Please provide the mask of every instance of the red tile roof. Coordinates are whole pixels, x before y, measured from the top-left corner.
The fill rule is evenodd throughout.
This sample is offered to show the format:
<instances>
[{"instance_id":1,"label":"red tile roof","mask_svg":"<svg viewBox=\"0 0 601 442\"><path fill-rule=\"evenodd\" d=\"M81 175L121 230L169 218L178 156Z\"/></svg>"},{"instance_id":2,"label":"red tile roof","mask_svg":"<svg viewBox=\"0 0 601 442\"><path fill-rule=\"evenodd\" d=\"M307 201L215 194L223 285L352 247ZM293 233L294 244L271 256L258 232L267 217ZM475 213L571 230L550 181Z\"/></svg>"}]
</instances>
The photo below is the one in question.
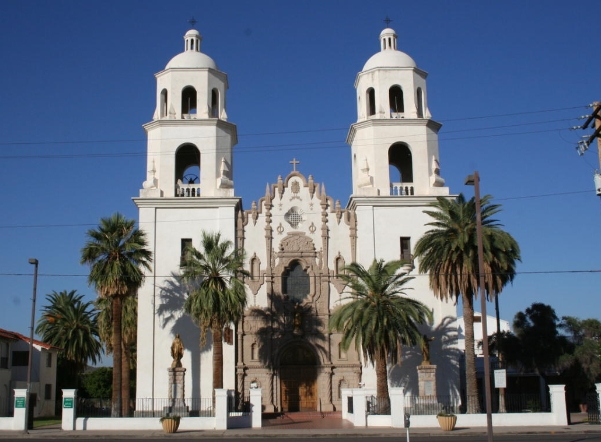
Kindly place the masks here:
<instances>
[{"instance_id":1,"label":"red tile roof","mask_svg":"<svg viewBox=\"0 0 601 442\"><path fill-rule=\"evenodd\" d=\"M30 338L23 335L19 333L6 330L0 328L0 337L7 339L16 340L21 340L26 342L30 342ZM43 348L48 349L60 349L52 345L33 339L33 343Z\"/></svg>"}]
</instances>

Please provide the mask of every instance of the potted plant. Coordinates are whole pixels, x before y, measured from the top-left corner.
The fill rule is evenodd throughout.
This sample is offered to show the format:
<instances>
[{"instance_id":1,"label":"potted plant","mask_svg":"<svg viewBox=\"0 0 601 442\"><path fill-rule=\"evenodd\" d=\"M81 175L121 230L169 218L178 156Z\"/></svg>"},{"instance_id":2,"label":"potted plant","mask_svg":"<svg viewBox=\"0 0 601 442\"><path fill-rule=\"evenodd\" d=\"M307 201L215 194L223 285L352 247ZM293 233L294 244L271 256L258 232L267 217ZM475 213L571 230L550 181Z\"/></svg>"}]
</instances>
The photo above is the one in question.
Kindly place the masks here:
<instances>
[{"instance_id":1,"label":"potted plant","mask_svg":"<svg viewBox=\"0 0 601 442\"><path fill-rule=\"evenodd\" d=\"M456 424L457 417L454 413L444 410L438 413L437 418L440 428L444 431L449 431L453 430Z\"/></svg>"},{"instance_id":2,"label":"potted plant","mask_svg":"<svg viewBox=\"0 0 601 442\"><path fill-rule=\"evenodd\" d=\"M176 415L171 415L167 414L167 415L160 418L160 421L162 425L163 429L166 433L175 433L177 430L179 426L180 422L180 416Z\"/></svg>"}]
</instances>

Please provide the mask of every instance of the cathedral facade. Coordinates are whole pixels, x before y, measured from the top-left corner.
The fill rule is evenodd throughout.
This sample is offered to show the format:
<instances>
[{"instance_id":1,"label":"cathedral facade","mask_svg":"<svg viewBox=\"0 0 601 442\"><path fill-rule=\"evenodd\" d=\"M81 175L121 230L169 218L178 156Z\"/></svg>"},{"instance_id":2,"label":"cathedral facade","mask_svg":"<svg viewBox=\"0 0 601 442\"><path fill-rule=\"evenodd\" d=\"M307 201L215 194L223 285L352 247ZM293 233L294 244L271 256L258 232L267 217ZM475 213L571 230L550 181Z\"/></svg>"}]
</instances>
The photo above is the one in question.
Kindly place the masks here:
<instances>
[{"instance_id":1,"label":"cathedral facade","mask_svg":"<svg viewBox=\"0 0 601 442\"><path fill-rule=\"evenodd\" d=\"M438 367L436 385L439 394L455 395L459 388L459 356L456 344L456 305L437 299L429 289L427 276L417 276L411 248L427 229L429 217L422 212L439 196L451 196L440 174L438 136L441 125L432 119L427 104L426 73L406 54L398 50L395 31L387 27L380 35L380 51L371 57L356 78L357 121L351 125L347 139L352 159L352 193L346 208L326 194L325 185L297 170L298 160L292 159L289 173L272 178L262 197L245 209L240 198L235 196L233 147L237 142L236 126L228 120L226 109L227 76L201 49L201 35L194 29L184 35L184 51L170 60L163 71L157 73L156 108L152 121L144 126L148 137L147 178L134 202L139 209L140 228L146 232L154 258L153 267L139 293L137 398L168 398L168 373L171 342L178 333L186 346L181 362L186 371L185 397L212 397L212 351L210 340L201 348L198 329L182 310L187 291L179 279L182 253L189 244L199 248L202 232L217 232L246 252L248 307L240 324L232 324L224 333L224 387L242 392L261 387L264 411L333 411L341 408L341 389L361 386L375 387L375 371L352 346L345 352L340 346L340 335L328 331L329 316L348 294L339 275L347 264L355 261L368 267L374 259L404 260L403 271L417 277L409 282L407 294L431 308L435 320L422 330L433 339L429 359ZM402 364L389 367L389 383L418 395L417 367L423 360L418 349L402 348Z\"/></svg>"}]
</instances>

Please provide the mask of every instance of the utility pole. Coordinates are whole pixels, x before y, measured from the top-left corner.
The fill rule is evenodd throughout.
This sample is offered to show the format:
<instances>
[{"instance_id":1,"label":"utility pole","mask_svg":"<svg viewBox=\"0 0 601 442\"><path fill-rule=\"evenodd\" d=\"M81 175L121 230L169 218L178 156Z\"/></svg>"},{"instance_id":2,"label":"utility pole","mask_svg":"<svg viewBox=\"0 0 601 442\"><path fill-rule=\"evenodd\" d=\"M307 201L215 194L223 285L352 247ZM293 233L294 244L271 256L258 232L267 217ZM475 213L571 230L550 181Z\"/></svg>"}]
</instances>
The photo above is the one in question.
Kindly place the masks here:
<instances>
[{"instance_id":1,"label":"utility pole","mask_svg":"<svg viewBox=\"0 0 601 442\"><path fill-rule=\"evenodd\" d=\"M594 119L595 132L585 140L579 141L577 148L579 155L583 155L593 141L597 139L598 154L600 169L595 172L594 179L596 194L601 197L601 172L600 174L601 166L601 102L596 101L589 106L594 108L593 112L587 118L584 124L578 128L587 129Z\"/></svg>"}]
</instances>

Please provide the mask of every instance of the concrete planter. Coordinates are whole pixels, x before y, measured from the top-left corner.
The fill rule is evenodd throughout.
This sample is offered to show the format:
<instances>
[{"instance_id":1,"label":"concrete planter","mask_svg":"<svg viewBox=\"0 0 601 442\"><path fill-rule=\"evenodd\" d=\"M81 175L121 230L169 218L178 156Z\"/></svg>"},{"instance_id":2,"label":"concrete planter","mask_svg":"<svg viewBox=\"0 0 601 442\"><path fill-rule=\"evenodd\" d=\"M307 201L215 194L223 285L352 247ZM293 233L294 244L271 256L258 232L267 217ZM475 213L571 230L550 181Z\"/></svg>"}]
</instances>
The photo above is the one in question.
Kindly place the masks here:
<instances>
[{"instance_id":1,"label":"concrete planter","mask_svg":"<svg viewBox=\"0 0 601 442\"><path fill-rule=\"evenodd\" d=\"M178 428L180 423L180 419L178 418L162 418L161 422L163 429L166 433L174 433L176 432Z\"/></svg>"},{"instance_id":2,"label":"concrete planter","mask_svg":"<svg viewBox=\"0 0 601 442\"><path fill-rule=\"evenodd\" d=\"M452 431L454 428L456 424L457 418L457 416L453 415L449 415L445 416L437 416L440 428L444 431Z\"/></svg>"}]
</instances>

